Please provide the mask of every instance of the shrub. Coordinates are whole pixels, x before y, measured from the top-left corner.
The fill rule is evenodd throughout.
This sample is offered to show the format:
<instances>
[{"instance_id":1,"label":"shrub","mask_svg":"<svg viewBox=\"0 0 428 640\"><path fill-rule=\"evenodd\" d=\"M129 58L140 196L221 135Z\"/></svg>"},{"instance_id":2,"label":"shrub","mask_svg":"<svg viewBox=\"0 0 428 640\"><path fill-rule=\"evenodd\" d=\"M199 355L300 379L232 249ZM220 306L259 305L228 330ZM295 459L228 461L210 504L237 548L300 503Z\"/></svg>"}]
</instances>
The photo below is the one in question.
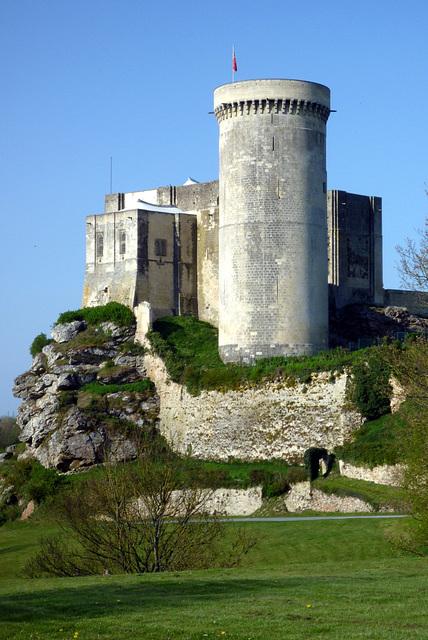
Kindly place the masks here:
<instances>
[{"instance_id":1,"label":"shrub","mask_svg":"<svg viewBox=\"0 0 428 640\"><path fill-rule=\"evenodd\" d=\"M355 364L353 368L354 382L353 401L362 415L369 420L375 420L390 412L390 405L391 387L389 382L390 374L390 369L378 351L371 351L366 360Z\"/></svg>"},{"instance_id":2,"label":"shrub","mask_svg":"<svg viewBox=\"0 0 428 640\"><path fill-rule=\"evenodd\" d=\"M288 472L287 479L288 483L291 485L306 481L308 477L306 469L303 467L291 467Z\"/></svg>"},{"instance_id":3,"label":"shrub","mask_svg":"<svg viewBox=\"0 0 428 640\"><path fill-rule=\"evenodd\" d=\"M415 409L407 402L402 405L399 411L393 414L386 414L377 420L365 423L362 427L353 433L354 440L343 445L335 448L335 453L338 458L353 464L371 467L379 466L386 464L393 465L398 462L397 438L405 425L409 419L408 412L412 413Z\"/></svg>"},{"instance_id":4,"label":"shrub","mask_svg":"<svg viewBox=\"0 0 428 640\"><path fill-rule=\"evenodd\" d=\"M217 566L230 567L238 563L256 543L258 538L245 529L230 531L217 516L205 514L207 501L212 496L211 492L201 491L197 480L183 484L178 476L175 464L160 464L151 454L138 459L132 467L123 465L107 466L105 474L96 478L86 477L58 497L57 507L62 523L63 534L54 541L42 542L40 550L27 567L32 576L53 575L99 574L106 566L111 573L139 573L208 568ZM228 548L224 543L226 533L230 541ZM69 540L74 546L68 546Z\"/></svg>"},{"instance_id":5,"label":"shrub","mask_svg":"<svg viewBox=\"0 0 428 640\"><path fill-rule=\"evenodd\" d=\"M20 460L12 460L1 466L1 475L5 478L7 483L13 486L14 490L14 494L18 494L23 486L24 486L29 479L33 466L36 464L34 459L27 458Z\"/></svg>"},{"instance_id":6,"label":"shrub","mask_svg":"<svg viewBox=\"0 0 428 640\"><path fill-rule=\"evenodd\" d=\"M96 381L89 383L81 388L80 391L89 393L95 395L105 395L111 393L126 392L124 391L133 392L138 392L142 393L148 390L152 390L154 387L154 383L148 379L120 385L103 385Z\"/></svg>"},{"instance_id":7,"label":"shrub","mask_svg":"<svg viewBox=\"0 0 428 640\"><path fill-rule=\"evenodd\" d=\"M127 341L122 344L121 349L122 353L129 355L133 355L138 356L144 355L148 350L141 344L137 342L131 341Z\"/></svg>"},{"instance_id":8,"label":"shrub","mask_svg":"<svg viewBox=\"0 0 428 640\"><path fill-rule=\"evenodd\" d=\"M57 395L58 407L60 411L66 410L77 403L77 391L73 390L65 390L58 393Z\"/></svg>"},{"instance_id":9,"label":"shrub","mask_svg":"<svg viewBox=\"0 0 428 640\"><path fill-rule=\"evenodd\" d=\"M40 463L36 462L32 467L28 481L23 488L23 491L26 497L33 500L38 504L39 504L55 494L61 483L61 478L56 470L44 468Z\"/></svg>"},{"instance_id":10,"label":"shrub","mask_svg":"<svg viewBox=\"0 0 428 640\"><path fill-rule=\"evenodd\" d=\"M30 353L33 358L42 351L43 347L49 344L54 340L48 339L45 333L40 333L33 341L30 347Z\"/></svg>"},{"instance_id":11,"label":"shrub","mask_svg":"<svg viewBox=\"0 0 428 640\"><path fill-rule=\"evenodd\" d=\"M8 417L0 418L0 451L4 450L11 445L19 443L19 436L20 430L17 424L15 418Z\"/></svg>"},{"instance_id":12,"label":"shrub","mask_svg":"<svg viewBox=\"0 0 428 640\"><path fill-rule=\"evenodd\" d=\"M135 317L132 311L124 305L114 302L110 302L103 306L89 307L74 311L68 311L61 314L55 324L65 324L77 320L85 320L88 325L96 325L105 322L112 322L118 326L131 326L135 321Z\"/></svg>"},{"instance_id":13,"label":"shrub","mask_svg":"<svg viewBox=\"0 0 428 640\"><path fill-rule=\"evenodd\" d=\"M264 469L251 469L249 472L249 476L251 485L256 486L262 485L267 481L265 480L270 479L272 473Z\"/></svg>"},{"instance_id":14,"label":"shrub","mask_svg":"<svg viewBox=\"0 0 428 640\"><path fill-rule=\"evenodd\" d=\"M289 491L290 487L288 476L288 472L270 471L266 469L251 469L249 472L250 481L251 485L262 486L262 497L273 497L281 495Z\"/></svg>"},{"instance_id":15,"label":"shrub","mask_svg":"<svg viewBox=\"0 0 428 640\"><path fill-rule=\"evenodd\" d=\"M263 484L262 489L262 493L263 497L274 497L282 495L286 493L290 490L290 486L288 480L288 475L280 472L274 472L270 474L270 479Z\"/></svg>"}]
</instances>

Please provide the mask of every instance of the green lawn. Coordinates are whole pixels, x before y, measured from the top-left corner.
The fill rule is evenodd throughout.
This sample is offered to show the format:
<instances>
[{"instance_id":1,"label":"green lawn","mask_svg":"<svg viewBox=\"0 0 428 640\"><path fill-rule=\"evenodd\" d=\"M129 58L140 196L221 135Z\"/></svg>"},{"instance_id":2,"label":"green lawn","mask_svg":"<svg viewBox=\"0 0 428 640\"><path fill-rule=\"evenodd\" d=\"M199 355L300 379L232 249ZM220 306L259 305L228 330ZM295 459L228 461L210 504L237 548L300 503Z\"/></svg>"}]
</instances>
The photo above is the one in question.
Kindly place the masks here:
<instances>
[{"instance_id":1,"label":"green lawn","mask_svg":"<svg viewBox=\"0 0 428 640\"><path fill-rule=\"evenodd\" d=\"M249 524L244 526L256 527L265 537L239 569L132 576L100 576L80 578L31 580L18 577L26 558L35 550L38 535L46 532L47 526L25 523L10 524L0 529L0 639L97 639L198 640L222 638L240 640L363 639L411 639L428 637L427 602L427 559L407 556L391 548L384 536L385 529L391 526L391 521L357 519L348 521L334 521Z\"/></svg>"}]
</instances>

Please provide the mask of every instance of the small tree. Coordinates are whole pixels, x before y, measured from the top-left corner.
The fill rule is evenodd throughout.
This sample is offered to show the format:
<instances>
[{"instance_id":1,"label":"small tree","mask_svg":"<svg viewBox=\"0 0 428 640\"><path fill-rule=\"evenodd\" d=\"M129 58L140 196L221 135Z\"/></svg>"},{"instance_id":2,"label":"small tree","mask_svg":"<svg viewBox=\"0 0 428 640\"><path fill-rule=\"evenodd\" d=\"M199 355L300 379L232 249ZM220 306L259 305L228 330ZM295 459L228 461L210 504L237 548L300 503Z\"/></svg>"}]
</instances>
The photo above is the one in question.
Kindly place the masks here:
<instances>
[{"instance_id":1,"label":"small tree","mask_svg":"<svg viewBox=\"0 0 428 640\"><path fill-rule=\"evenodd\" d=\"M30 347L30 353L33 358L39 353L41 352L43 348L52 342L54 340L47 338L46 333L41 333L35 337Z\"/></svg>"},{"instance_id":2,"label":"small tree","mask_svg":"<svg viewBox=\"0 0 428 640\"><path fill-rule=\"evenodd\" d=\"M400 261L397 268L402 284L411 289L415 289L424 291L428 290L428 218L425 222L425 229L417 229L418 241L406 237L404 246L396 245L396 251L398 252ZM425 192L428 196L428 191L426 188Z\"/></svg>"},{"instance_id":3,"label":"small tree","mask_svg":"<svg viewBox=\"0 0 428 640\"><path fill-rule=\"evenodd\" d=\"M353 399L361 415L369 420L375 420L385 414L390 412L390 406L391 388L389 380L390 376L390 370L386 361L381 355L379 351L375 351L369 355L365 361L355 364L353 368L354 384Z\"/></svg>"},{"instance_id":4,"label":"small tree","mask_svg":"<svg viewBox=\"0 0 428 640\"><path fill-rule=\"evenodd\" d=\"M394 375L404 389L408 400L408 407L405 415L406 419L397 443L403 465L402 480L401 484L404 491L407 512L413 517L402 528L396 540L399 546L414 553L425 555L428 547L428 390L428 340L424 337L420 337L403 346L398 345L385 352Z\"/></svg>"},{"instance_id":5,"label":"small tree","mask_svg":"<svg viewBox=\"0 0 428 640\"><path fill-rule=\"evenodd\" d=\"M199 488L196 477L189 481L189 474L177 474L177 465L154 460L146 455L134 466L108 466L105 476L96 479L90 478L76 482L70 490L63 492L58 507L60 523L66 534L65 541L49 538L41 541L41 550L28 565L29 574L73 575L77 573L101 573L105 567L112 573L136 573L170 571L192 568L205 568L216 565L233 566L255 545L257 538L244 530L235 533L228 546L222 543L227 531L218 514L208 515L207 506L213 490Z\"/></svg>"}]
</instances>

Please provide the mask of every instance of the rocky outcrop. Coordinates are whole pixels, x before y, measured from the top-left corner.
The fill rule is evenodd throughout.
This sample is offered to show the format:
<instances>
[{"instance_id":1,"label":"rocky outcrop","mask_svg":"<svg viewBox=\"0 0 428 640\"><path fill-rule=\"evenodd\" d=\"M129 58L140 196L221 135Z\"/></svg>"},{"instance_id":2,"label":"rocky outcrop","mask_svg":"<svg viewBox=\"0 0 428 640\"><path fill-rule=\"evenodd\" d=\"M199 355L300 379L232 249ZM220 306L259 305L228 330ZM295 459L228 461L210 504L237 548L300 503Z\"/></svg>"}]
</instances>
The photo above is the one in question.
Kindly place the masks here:
<instances>
[{"instance_id":1,"label":"rocky outcrop","mask_svg":"<svg viewBox=\"0 0 428 640\"><path fill-rule=\"evenodd\" d=\"M20 439L28 444L25 455L35 457L46 467L54 467L63 471L78 467L93 465L109 458L127 460L137 456L137 441L155 429L158 413L158 398L151 384L144 389L130 391L113 389L107 394L95 394L85 390L85 385L94 382L104 385L122 385L142 381L146 376L141 348L134 344L135 326L122 328L110 323L87 327L85 322L76 321L55 327L52 331L54 341L45 347L34 359L30 370L15 379L14 395L23 400L18 412L17 422L21 429Z\"/></svg>"},{"instance_id":2,"label":"rocky outcrop","mask_svg":"<svg viewBox=\"0 0 428 640\"><path fill-rule=\"evenodd\" d=\"M349 347L350 342L358 343L360 340L363 347L372 344L378 344L379 339L387 336L392 340L400 338L406 333L413 333L426 334L428 330L428 319L411 314L406 307L388 306L383 308L354 304L344 308L331 315L329 320L330 340L330 346L336 346Z\"/></svg>"}]
</instances>

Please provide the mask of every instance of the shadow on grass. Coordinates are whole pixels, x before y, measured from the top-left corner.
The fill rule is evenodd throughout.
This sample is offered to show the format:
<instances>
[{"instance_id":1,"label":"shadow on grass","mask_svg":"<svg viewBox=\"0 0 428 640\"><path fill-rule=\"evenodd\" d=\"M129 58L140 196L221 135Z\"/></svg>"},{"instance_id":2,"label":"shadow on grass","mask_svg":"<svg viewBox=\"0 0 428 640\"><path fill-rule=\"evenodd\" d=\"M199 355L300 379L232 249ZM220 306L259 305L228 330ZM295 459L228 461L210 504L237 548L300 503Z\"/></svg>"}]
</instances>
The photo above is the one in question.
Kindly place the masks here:
<instances>
[{"instance_id":1,"label":"shadow on grass","mask_svg":"<svg viewBox=\"0 0 428 640\"><path fill-rule=\"evenodd\" d=\"M34 581L34 590L23 593L16 593L1 597L1 619L3 623L11 622L36 623L41 617L60 620L65 623L76 619L76 614L89 618L95 618L112 613L112 609L116 609L119 615L125 615L137 609L147 613L158 610L161 601L163 610L168 609L204 606L208 602L213 606L217 600L219 606L226 600L247 598L257 593L265 597L274 596L286 588L290 594L308 588L315 580L318 586L325 580L325 589L332 577L284 577L274 581L270 578L261 580L255 579L232 579L228 577L223 580L199 580L193 576L184 582L180 573L165 579L153 581L146 578L139 580L137 576L128 577L127 584L115 576L100 577L98 582L91 578L92 585L85 584L85 578L73 579L53 579L51 584L47 588ZM350 574L349 578L334 578L344 586L349 582L349 587L356 578ZM27 590L33 583L25 582ZM65 581L73 581L68 587ZM368 575L365 580L373 580Z\"/></svg>"}]
</instances>

